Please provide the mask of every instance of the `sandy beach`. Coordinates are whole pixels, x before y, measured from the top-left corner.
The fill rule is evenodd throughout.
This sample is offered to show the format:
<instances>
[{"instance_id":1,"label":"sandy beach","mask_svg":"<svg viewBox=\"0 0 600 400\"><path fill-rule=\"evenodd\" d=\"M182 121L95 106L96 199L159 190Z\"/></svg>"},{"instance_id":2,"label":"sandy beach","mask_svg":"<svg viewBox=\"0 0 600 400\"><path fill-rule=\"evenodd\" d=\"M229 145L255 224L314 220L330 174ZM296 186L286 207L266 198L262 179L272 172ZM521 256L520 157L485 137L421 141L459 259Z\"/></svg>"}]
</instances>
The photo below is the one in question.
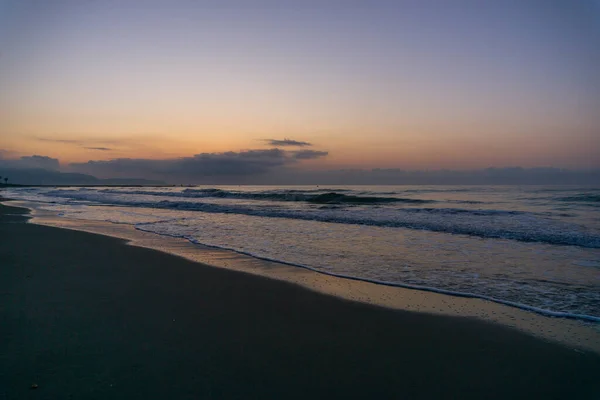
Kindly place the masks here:
<instances>
[{"instance_id":1,"label":"sandy beach","mask_svg":"<svg viewBox=\"0 0 600 400\"><path fill-rule=\"evenodd\" d=\"M241 272L211 267L158 251L126 245L124 240L83 232L25 223L28 210L0 205L0 399L109 398L113 399L280 398L436 398L486 399L499 398L590 399L600 397L600 355L552 343L500 325L474 319L387 309L316 293L296 285Z\"/></svg>"}]
</instances>

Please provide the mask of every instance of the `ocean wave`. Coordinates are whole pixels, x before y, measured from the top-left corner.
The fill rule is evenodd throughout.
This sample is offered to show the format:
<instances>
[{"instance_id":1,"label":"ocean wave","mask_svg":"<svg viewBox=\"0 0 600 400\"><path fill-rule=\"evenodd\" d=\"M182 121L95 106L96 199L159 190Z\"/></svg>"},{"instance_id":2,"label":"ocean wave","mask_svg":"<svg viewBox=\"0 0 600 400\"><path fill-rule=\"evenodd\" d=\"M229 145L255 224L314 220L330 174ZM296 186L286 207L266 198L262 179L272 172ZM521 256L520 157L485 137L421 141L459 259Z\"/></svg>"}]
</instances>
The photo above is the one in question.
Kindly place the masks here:
<instances>
[{"instance_id":1,"label":"ocean wave","mask_svg":"<svg viewBox=\"0 0 600 400\"><path fill-rule=\"evenodd\" d=\"M589 194L585 193L587 194L581 194L577 195L558 198L557 200L567 202L583 202L596 203L600 203L600 195L596 194Z\"/></svg>"},{"instance_id":2,"label":"ocean wave","mask_svg":"<svg viewBox=\"0 0 600 400\"><path fill-rule=\"evenodd\" d=\"M389 203L405 203L416 204L431 203L436 201L430 200L403 198L389 197L367 196L357 196L341 194L336 192L330 192L322 194L308 197L305 201L312 203L323 204L342 204L346 203L351 204L366 204Z\"/></svg>"},{"instance_id":3,"label":"ocean wave","mask_svg":"<svg viewBox=\"0 0 600 400\"><path fill-rule=\"evenodd\" d=\"M581 186L577 186L575 187L568 187L548 188L540 189L533 191L536 193L543 193L564 192L569 192L596 191L600 191L600 188L588 187L582 188Z\"/></svg>"},{"instance_id":4,"label":"ocean wave","mask_svg":"<svg viewBox=\"0 0 600 400\"><path fill-rule=\"evenodd\" d=\"M499 210L474 210L450 208L411 208L391 209L386 212L352 212L347 209L321 208L314 210L292 210L269 207L261 208L244 205L226 205L206 203L195 201L181 201L173 200L147 201L115 197L98 196L97 192L74 192L56 191L47 194L67 198L122 206L167 209L212 213L237 214L270 218L281 218L316 221L321 222L415 229L455 234L461 234L486 238L495 238L529 242L540 242L558 245L567 245L591 248L600 248L600 234L583 230L577 225L562 223L544 218L530 212Z\"/></svg>"},{"instance_id":5,"label":"ocean wave","mask_svg":"<svg viewBox=\"0 0 600 400\"><path fill-rule=\"evenodd\" d=\"M491 216L514 215L535 215L530 212L509 210L481 209L475 210L471 209L449 208L409 208L402 211L409 213L422 213L433 214L456 215L461 214L465 215L478 216Z\"/></svg>"},{"instance_id":6,"label":"ocean wave","mask_svg":"<svg viewBox=\"0 0 600 400\"><path fill-rule=\"evenodd\" d=\"M474 187L470 188L441 188L435 189L431 188L413 189L405 189L400 192L407 193L463 193L470 192L468 193L477 192L485 192L491 189L488 187Z\"/></svg>"},{"instance_id":7,"label":"ocean wave","mask_svg":"<svg viewBox=\"0 0 600 400\"><path fill-rule=\"evenodd\" d=\"M287 190L252 192L233 191L214 188L207 189L186 189L180 192L170 191L153 191L141 190L127 191L107 189L99 191L100 193L135 195L145 195L165 197L198 198L219 198L274 201L299 202L304 202L318 204L361 204L366 205L370 204L393 203L422 204L436 202L433 200L429 200L408 198L373 196L366 196L345 194L341 192L349 192L349 190L337 189L334 191L327 191L327 189L303 190Z\"/></svg>"}]
</instances>

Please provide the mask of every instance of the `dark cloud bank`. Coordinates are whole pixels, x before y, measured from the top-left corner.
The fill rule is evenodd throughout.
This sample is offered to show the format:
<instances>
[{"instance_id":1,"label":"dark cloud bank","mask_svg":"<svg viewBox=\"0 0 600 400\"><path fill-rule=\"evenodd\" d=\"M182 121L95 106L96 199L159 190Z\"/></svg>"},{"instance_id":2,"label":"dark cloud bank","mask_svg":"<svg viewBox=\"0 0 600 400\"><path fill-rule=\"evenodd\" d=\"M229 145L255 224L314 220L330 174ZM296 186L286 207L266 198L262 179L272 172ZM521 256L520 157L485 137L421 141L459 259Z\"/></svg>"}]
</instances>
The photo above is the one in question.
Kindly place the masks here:
<instances>
[{"instance_id":1,"label":"dark cloud bank","mask_svg":"<svg viewBox=\"0 0 600 400\"><path fill-rule=\"evenodd\" d=\"M30 156L26 156L16 159L0 159L0 167L6 168L21 169L32 169L36 168L50 170L58 170L60 165L58 159L53 158L45 156L35 155Z\"/></svg>"},{"instance_id":2,"label":"dark cloud bank","mask_svg":"<svg viewBox=\"0 0 600 400\"><path fill-rule=\"evenodd\" d=\"M91 161L60 167L59 160L44 156L36 155L12 159L0 159L0 176L9 176L11 183L32 184L205 184L277 184L334 185L370 184L374 185L421 184L433 185L504 184L520 185L537 184L543 185L560 184L598 184L600 180L600 169L580 171L551 168L493 168L465 171L439 170L427 171L408 171L397 169L348 170L329 170L309 171L299 168L301 163L327 156L329 152L305 149L299 150L287 150L273 148L237 152L203 153L188 157L160 160L123 158L105 161Z\"/></svg>"},{"instance_id":3,"label":"dark cloud bank","mask_svg":"<svg viewBox=\"0 0 600 400\"><path fill-rule=\"evenodd\" d=\"M26 156L16 159L4 159L1 157L3 152L0 150L0 176L9 178L9 183L15 184L34 185L73 185L77 184L88 185L101 185L138 184L142 185L147 184L161 184L165 182L142 179L131 178L125 179L100 179L94 176L86 174L71 172L59 172L60 164L58 159L40 155Z\"/></svg>"},{"instance_id":4,"label":"dark cloud bank","mask_svg":"<svg viewBox=\"0 0 600 400\"><path fill-rule=\"evenodd\" d=\"M203 153L188 157L172 159L157 160L124 158L105 161L89 161L85 163L76 163L69 165L72 170L100 176L118 176L129 175L149 177L178 182L200 182L204 181L217 182L221 179L228 182L239 180L251 180L260 176L264 176L273 171L287 168L296 164L302 160L308 160L326 156L328 152L311 150L289 151L274 148L263 150L251 150L236 152L212 153Z\"/></svg>"}]
</instances>

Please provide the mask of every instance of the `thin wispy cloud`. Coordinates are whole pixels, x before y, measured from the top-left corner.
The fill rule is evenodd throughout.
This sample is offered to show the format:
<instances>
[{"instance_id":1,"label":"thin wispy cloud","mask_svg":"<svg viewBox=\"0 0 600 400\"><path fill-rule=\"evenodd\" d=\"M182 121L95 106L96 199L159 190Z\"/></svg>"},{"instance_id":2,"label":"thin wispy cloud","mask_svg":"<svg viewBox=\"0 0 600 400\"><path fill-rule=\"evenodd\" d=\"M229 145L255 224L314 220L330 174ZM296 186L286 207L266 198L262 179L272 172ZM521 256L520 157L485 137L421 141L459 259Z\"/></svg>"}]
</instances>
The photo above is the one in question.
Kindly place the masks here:
<instances>
[{"instance_id":1,"label":"thin wispy cloud","mask_svg":"<svg viewBox=\"0 0 600 400\"><path fill-rule=\"evenodd\" d=\"M83 147L86 149L91 150L106 151L110 151L114 150L112 148L104 147Z\"/></svg>"},{"instance_id":2,"label":"thin wispy cloud","mask_svg":"<svg viewBox=\"0 0 600 400\"><path fill-rule=\"evenodd\" d=\"M312 146L312 143L285 138L283 139L266 139L262 140L264 141L270 145L280 147L286 147L284 146L293 147L305 147Z\"/></svg>"},{"instance_id":3,"label":"thin wispy cloud","mask_svg":"<svg viewBox=\"0 0 600 400\"><path fill-rule=\"evenodd\" d=\"M81 138L74 138L57 135L41 136L33 136L29 139L40 142L65 146L65 147L80 148L85 150L100 151L104 152L113 151L120 151L124 152L131 151L142 151L151 152L157 156L162 155L166 157L170 155L164 151L173 140L167 140L164 135L149 133L147 134L131 134L118 137L110 136L96 136Z\"/></svg>"},{"instance_id":4,"label":"thin wispy cloud","mask_svg":"<svg viewBox=\"0 0 600 400\"><path fill-rule=\"evenodd\" d=\"M33 138L37 141L50 143L69 144L79 146L86 148L96 148L105 147L101 145L118 144L128 140L128 138L118 138L120 139L98 137L94 138L76 139L71 139L56 137L41 137L37 136Z\"/></svg>"},{"instance_id":5,"label":"thin wispy cloud","mask_svg":"<svg viewBox=\"0 0 600 400\"><path fill-rule=\"evenodd\" d=\"M83 140L71 139L65 139L51 138L39 137L35 137L35 140L42 142L60 143L67 144L71 144L80 145L84 142Z\"/></svg>"}]
</instances>

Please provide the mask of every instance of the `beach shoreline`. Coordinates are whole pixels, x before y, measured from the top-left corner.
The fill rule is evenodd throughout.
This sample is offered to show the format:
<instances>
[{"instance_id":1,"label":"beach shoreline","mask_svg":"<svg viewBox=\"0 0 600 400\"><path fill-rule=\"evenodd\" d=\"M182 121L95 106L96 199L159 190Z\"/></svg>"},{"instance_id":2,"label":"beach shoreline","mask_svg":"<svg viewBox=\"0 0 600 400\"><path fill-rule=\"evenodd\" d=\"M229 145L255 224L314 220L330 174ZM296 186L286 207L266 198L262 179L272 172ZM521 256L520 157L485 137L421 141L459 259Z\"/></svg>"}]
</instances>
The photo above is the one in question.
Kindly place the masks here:
<instances>
[{"instance_id":1,"label":"beach shoreline","mask_svg":"<svg viewBox=\"0 0 600 400\"><path fill-rule=\"evenodd\" d=\"M90 398L309 398L375 397L380 398L508 398L589 398L600 393L600 385L594 372L600 367L600 356L594 352L550 342L501 325L476 319L380 307L357 298L325 295L301 280L320 274L297 270L298 283L286 282L237 270L214 267L153 249L127 245L127 240L26 222L28 210L1 205L0 209L2 306L0 398ZM240 265L239 258L220 261Z\"/></svg>"},{"instance_id":2,"label":"beach shoreline","mask_svg":"<svg viewBox=\"0 0 600 400\"><path fill-rule=\"evenodd\" d=\"M184 238L166 236L136 229L132 225L89 220L66 218L39 207L37 203L11 200L10 204L28 209L31 223L92 233L123 239L130 245L156 250L202 264L250 274L295 284L314 291L344 299L397 310L448 316L475 318L513 328L542 339L560 343L575 349L590 350L600 354L600 324L568 318L556 318L529 310L475 297L459 296L432 291L382 284L368 281L337 276L276 261L262 259L227 249L217 248L192 242Z\"/></svg>"}]
</instances>

